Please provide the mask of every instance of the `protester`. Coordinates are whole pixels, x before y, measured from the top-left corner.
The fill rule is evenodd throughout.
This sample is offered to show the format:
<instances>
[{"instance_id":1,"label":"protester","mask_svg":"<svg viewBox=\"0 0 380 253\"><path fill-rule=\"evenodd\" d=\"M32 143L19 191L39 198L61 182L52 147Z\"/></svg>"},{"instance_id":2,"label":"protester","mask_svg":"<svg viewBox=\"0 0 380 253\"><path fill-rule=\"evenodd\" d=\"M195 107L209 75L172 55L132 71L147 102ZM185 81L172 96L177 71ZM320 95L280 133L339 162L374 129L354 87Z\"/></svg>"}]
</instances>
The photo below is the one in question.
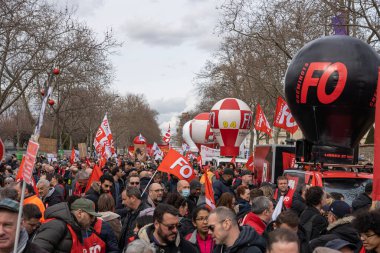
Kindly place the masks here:
<instances>
[{"instance_id":1,"label":"protester","mask_svg":"<svg viewBox=\"0 0 380 253\"><path fill-rule=\"evenodd\" d=\"M152 207L156 207L158 204L162 202L163 198L163 194L164 190L162 186L160 184L156 183L152 183L149 187L149 192L147 200L146 200L148 205Z\"/></svg>"},{"instance_id":2,"label":"protester","mask_svg":"<svg viewBox=\"0 0 380 253\"><path fill-rule=\"evenodd\" d=\"M23 204L23 205L30 204L34 204L38 207L42 214L42 216L41 221L45 220L44 219L45 206L41 199L39 198L38 197L35 193L32 185L28 184L26 184L25 193L24 191L25 198ZM14 183L13 188L18 191L18 196L17 200L20 201L21 195L22 186L22 182L19 182L15 184Z\"/></svg>"},{"instance_id":3,"label":"protester","mask_svg":"<svg viewBox=\"0 0 380 253\"><path fill-rule=\"evenodd\" d=\"M111 189L113 186L113 178L111 175L107 174L103 174L100 178L100 184L99 186L98 182L93 182L90 189L87 192L85 196L85 198L86 198L93 201L94 202L96 206L96 210L98 210L97 207L98 200L101 194L106 193L111 193Z\"/></svg>"},{"instance_id":4,"label":"protester","mask_svg":"<svg viewBox=\"0 0 380 253\"><path fill-rule=\"evenodd\" d=\"M357 249L357 247L353 244L344 240L340 239L335 239L333 240L332 240L327 243L326 243L325 247L340 251L340 252L345 253L355 253L355 252Z\"/></svg>"},{"instance_id":5,"label":"protester","mask_svg":"<svg viewBox=\"0 0 380 253\"><path fill-rule=\"evenodd\" d=\"M98 204L98 210L100 215L101 213L101 218L108 223L111 227L118 241L120 238L121 234L122 226L119 214L115 213L115 202L111 194L104 193L99 197Z\"/></svg>"},{"instance_id":6,"label":"protester","mask_svg":"<svg viewBox=\"0 0 380 253\"><path fill-rule=\"evenodd\" d=\"M115 167L115 168L111 170L111 172L113 179L113 186L111 189L112 195L114 198L116 203L116 207L119 208L121 207L121 194L124 189L124 182L122 178L123 174L123 172L121 168L119 167Z\"/></svg>"},{"instance_id":7,"label":"protester","mask_svg":"<svg viewBox=\"0 0 380 253\"><path fill-rule=\"evenodd\" d=\"M220 206L224 206L231 209L231 210L235 212L235 202L236 202L234 194L232 194L229 192L224 192L220 197L218 201L216 206L218 207Z\"/></svg>"},{"instance_id":8,"label":"protester","mask_svg":"<svg viewBox=\"0 0 380 253\"><path fill-rule=\"evenodd\" d=\"M223 193L230 192L228 193L234 194L232 187L233 178L234 176L234 172L232 169L228 168L226 168L223 173L223 174L219 180L215 180L212 185L213 187L215 201L217 202Z\"/></svg>"},{"instance_id":9,"label":"protester","mask_svg":"<svg viewBox=\"0 0 380 253\"><path fill-rule=\"evenodd\" d=\"M213 210L212 210L208 218L208 226L209 232L214 240L216 245L215 244L214 252L223 253L265 253L265 241L254 229L249 226L244 226L240 229L236 219L236 215L233 211L226 207L219 207Z\"/></svg>"},{"instance_id":10,"label":"protester","mask_svg":"<svg viewBox=\"0 0 380 253\"><path fill-rule=\"evenodd\" d=\"M42 200L46 208L62 202L64 200L63 195L60 194L54 187L50 187L50 183L48 180L44 179L40 179L37 184L37 187L39 196Z\"/></svg>"},{"instance_id":11,"label":"protester","mask_svg":"<svg viewBox=\"0 0 380 253\"><path fill-rule=\"evenodd\" d=\"M177 191L182 197L186 198L190 196L190 184L185 180L180 180L179 182L178 180L177 187Z\"/></svg>"},{"instance_id":12,"label":"protester","mask_svg":"<svg viewBox=\"0 0 380 253\"><path fill-rule=\"evenodd\" d=\"M54 174L50 182L50 184L63 198L64 200L66 197L65 188L63 179L62 175L55 173L57 174Z\"/></svg>"},{"instance_id":13,"label":"protester","mask_svg":"<svg viewBox=\"0 0 380 253\"><path fill-rule=\"evenodd\" d=\"M247 214L244 218L242 222L242 225L248 225L253 228L254 228L256 232L260 235L262 235L265 230L266 227L270 220L271 220L273 212L273 203L267 197L263 196L254 199L252 203L252 211Z\"/></svg>"},{"instance_id":14,"label":"protester","mask_svg":"<svg viewBox=\"0 0 380 253\"><path fill-rule=\"evenodd\" d=\"M292 205L292 200L293 198L292 191L289 191L288 182L288 178L287 180L286 176L279 176L277 179L277 188L274 193L273 197L277 204L278 203L279 203L281 197L283 197L282 200L283 210L288 209L290 209Z\"/></svg>"},{"instance_id":15,"label":"protester","mask_svg":"<svg viewBox=\"0 0 380 253\"><path fill-rule=\"evenodd\" d=\"M179 216L179 231L181 236L183 237L195 229L192 223L191 219L187 218L188 214L188 204L186 201L186 199L177 193L169 193L165 201L166 204L173 206L178 210Z\"/></svg>"},{"instance_id":16,"label":"protester","mask_svg":"<svg viewBox=\"0 0 380 253\"><path fill-rule=\"evenodd\" d=\"M365 249L368 252L380 253L380 211L378 208L377 210L365 211L358 214L352 223L353 227L359 232L361 240Z\"/></svg>"},{"instance_id":17,"label":"protester","mask_svg":"<svg viewBox=\"0 0 380 253\"><path fill-rule=\"evenodd\" d=\"M20 206L19 203L13 200L5 198L5 199L0 200L0 252L4 252L31 253L46 253L48 252L32 242L28 240L28 233L22 226L20 230L19 239L16 251L13 251L15 247L16 235L16 231L18 220L18 214Z\"/></svg>"},{"instance_id":18,"label":"protester","mask_svg":"<svg viewBox=\"0 0 380 253\"><path fill-rule=\"evenodd\" d=\"M240 217L244 217L250 210L251 212L250 197L250 191L248 187L244 185L240 185L236 190L237 202L236 200L237 204L235 207L235 211L237 214L238 220Z\"/></svg>"},{"instance_id":19,"label":"protester","mask_svg":"<svg viewBox=\"0 0 380 253\"><path fill-rule=\"evenodd\" d=\"M322 188L318 186L313 186L308 189L305 196L307 208L303 211L300 217L300 224L305 228L307 235L307 239L310 240L314 239L320 236L321 232L327 229L328 223L325 217L321 215L321 210L325 200L325 196L324 192Z\"/></svg>"},{"instance_id":20,"label":"protester","mask_svg":"<svg viewBox=\"0 0 380 253\"><path fill-rule=\"evenodd\" d=\"M130 175L127 179L127 187L135 187L140 188L140 179L138 175Z\"/></svg>"},{"instance_id":21,"label":"protester","mask_svg":"<svg viewBox=\"0 0 380 253\"><path fill-rule=\"evenodd\" d=\"M154 247L142 240L136 240L132 242L124 252L125 253L156 253L156 251Z\"/></svg>"},{"instance_id":22,"label":"protester","mask_svg":"<svg viewBox=\"0 0 380 253\"><path fill-rule=\"evenodd\" d=\"M192 214L196 207L197 207L200 195L201 195L201 188L202 186L198 179L193 179L190 183L190 195L187 199L188 206L189 210L189 214Z\"/></svg>"},{"instance_id":23,"label":"protester","mask_svg":"<svg viewBox=\"0 0 380 253\"><path fill-rule=\"evenodd\" d=\"M352 203L352 207L354 212L358 212L361 210L369 210L372 204L372 194L373 186L372 182L370 182L366 184L364 192L359 195Z\"/></svg>"},{"instance_id":24,"label":"protester","mask_svg":"<svg viewBox=\"0 0 380 253\"><path fill-rule=\"evenodd\" d=\"M36 205L32 204L27 204L23 206L23 218L22 223L28 234L29 238L29 240L32 240L36 232L36 231L40 226L40 220L42 217L42 215L39 209Z\"/></svg>"},{"instance_id":25,"label":"protester","mask_svg":"<svg viewBox=\"0 0 380 253\"><path fill-rule=\"evenodd\" d=\"M300 252L299 249L298 237L297 236L294 232L288 229L283 228L279 228L270 233L269 234L267 245L267 253L296 253Z\"/></svg>"},{"instance_id":26,"label":"protester","mask_svg":"<svg viewBox=\"0 0 380 253\"><path fill-rule=\"evenodd\" d=\"M182 253L194 253L198 252L197 250L191 243L180 237L178 231L179 219L178 214L178 210L170 205L164 204L160 204L155 208L153 218L155 223L148 225L141 229L138 235L140 239L144 240L146 243L153 244L157 251L161 253L181 252Z\"/></svg>"},{"instance_id":27,"label":"protester","mask_svg":"<svg viewBox=\"0 0 380 253\"><path fill-rule=\"evenodd\" d=\"M307 208L305 198L306 191L309 187L309 186L305 184L302 184L298 186L297 189L294 194L293 197L291 209L293 211L299 216L300 216L302 212Z\"/></svg>"},{"instance_id":28,"label":"protester","mask_svg":"<svg viewBox=\"0 0 380 253\"><path fill-rule=\"evenodd\" d=\"M212 236L208 234L208 221L209 211L207 208L203 207L198 207L198 208L194 210L192 217L192 222L196 229L191 233L188 234L185 238L196 247L197 247L199 252L202 253L208 253L213 251L214 246L214 242Z\"/></svg>"}]
</instances>

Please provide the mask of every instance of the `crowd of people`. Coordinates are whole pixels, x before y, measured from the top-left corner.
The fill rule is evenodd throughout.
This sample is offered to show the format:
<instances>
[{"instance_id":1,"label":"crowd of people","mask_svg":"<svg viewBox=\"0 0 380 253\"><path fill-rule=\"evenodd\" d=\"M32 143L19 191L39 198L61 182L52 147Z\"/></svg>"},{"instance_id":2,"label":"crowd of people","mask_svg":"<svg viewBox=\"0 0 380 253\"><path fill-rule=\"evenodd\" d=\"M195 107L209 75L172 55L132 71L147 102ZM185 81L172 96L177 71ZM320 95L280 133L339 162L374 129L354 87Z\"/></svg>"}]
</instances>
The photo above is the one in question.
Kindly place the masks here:
<instances>
[{"instance_id":1,"label":"crowd of people","mask_svg":"<svg viewBox=\"0 0 380 253\"><path fill-rule=\"evenodd\" d=\"M91 159L70 163L65 157L58 161L49 161L42 156L37 159L33 175L36 185L26 184L22 212L21 228L17 238L17 252L101 253L197 253L263 253L360 252L380 252L380 211L372 207L372 183L365 184L365 190L349 205L342 194L335 192L327 193L319 186L299 185L295 191L289 189L287 178L282 176L277 179L276 185L269 183L254 184L253 173L240 164L226 164L199 166L195 160L193 166L197 177L190 182L156 171L159 165L155 160L140 161L121 156L109 160L102 169L102 175L98 181L88 182L96 162ZM20 201L23 181L16 178L19 165L16 156L0 162L0 253L12 253L16 242L17 215L20 209ZM204 185L207 177L212 183L216 207L212 209L205 199Z\"/></svg>"}]
</instances>

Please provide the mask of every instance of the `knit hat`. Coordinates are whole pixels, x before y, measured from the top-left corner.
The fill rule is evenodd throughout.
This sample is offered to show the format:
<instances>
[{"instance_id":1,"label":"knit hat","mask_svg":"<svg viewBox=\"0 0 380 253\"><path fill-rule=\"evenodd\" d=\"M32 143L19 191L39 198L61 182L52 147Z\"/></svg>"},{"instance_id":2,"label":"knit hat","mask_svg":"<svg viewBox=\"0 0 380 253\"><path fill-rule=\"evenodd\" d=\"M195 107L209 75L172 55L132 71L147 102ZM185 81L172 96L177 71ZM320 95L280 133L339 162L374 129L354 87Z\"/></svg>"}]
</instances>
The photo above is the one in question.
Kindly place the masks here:
<instances>
[{"instance_id":1,"label":"knit hat","mask_svg":"<svg viewBox=\"0 0 380 253\"><path fill-rule=\"evenodd\" d=\"M224 175L229 175L234 176L234 174L233 169L229 168L225 168L223 174Z\"/></svg>"},{"instance_id":2,"label":"knit hat","mask_svg":"<svg viewBox=\"0 0 380 253\"><path fill-rule=\"evenodd\" d=\"M330 206L329 212L330 211L338 218L342 218L347 215L351 213L351 209L349 205L345 202L340 200L335 200Z\"/></svg>"},{"instance_id":3,"label":"knit hat","mask_svg":"<svg viewBox=\"0 0 380 253\"><path fill-rule=\"evenodd\" d=\"M200 180L193 179L190 183L190 190L194 190L198 188L201 188L202 185L201 184L199 181Z\"/></svg>"}]
</instances>

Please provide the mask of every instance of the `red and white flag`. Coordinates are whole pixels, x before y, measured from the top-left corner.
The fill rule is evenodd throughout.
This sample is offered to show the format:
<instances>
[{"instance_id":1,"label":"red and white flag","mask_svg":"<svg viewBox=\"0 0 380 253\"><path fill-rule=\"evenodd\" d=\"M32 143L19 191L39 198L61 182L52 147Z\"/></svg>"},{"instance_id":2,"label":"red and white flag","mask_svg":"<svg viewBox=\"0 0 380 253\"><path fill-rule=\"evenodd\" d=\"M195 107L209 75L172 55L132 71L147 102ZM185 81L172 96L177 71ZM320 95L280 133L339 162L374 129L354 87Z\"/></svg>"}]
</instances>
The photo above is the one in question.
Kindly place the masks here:
<instances>
[{"instance_id":1,"label":"red and white flag","mask_svg":"<svg viewBox=\"0 0 380 253\"><path fill-rule=\"evenodd\" d=\"M163 138L163 142L169 144L171 138L170 125L169 123L169 127Z\"/></svg>"},{"instance_id":2,"label":"red and white flag","mask_svg":"<svg viewBox=\"0 0 380 253\"><path fill-rule=\"evenodd\" d=\"M253 172L254 170L254 158L253 151L252 153L249 157L246 164L246 168L251 171Z\"/></svg>"},{"instance_id":3,"label":"red and white flag","mask_svg":"<svg viewBox=\"0 0 380 253\"><path fill-rule=\"evenodd\" d=\"M282 128L289 132L289 133L293 134L297 131L298 127L297 123L296 123L294 118L291 113L289 108L286 102L282 97L278 97L274 121L273 125L277 127Z\"/></svg>"},{"instance_id":4,"label":"red and white flag","mask_svg":"<svg viewBox=\"0 0 380 253\"><path fill-rule=\"evenodd\" d=\"M260 104L258 104L256 110L256 114L255 129L258 131L266 133L271 137L272 137L272 130L266 117L264 114L263 110L261 108Z\"/></svg>"},{"instance_id":5,"label":"red and white flag","mask_svg":"<svg viewBox=\"0 0 380 253\"><path fill-rule=\"evenodd\" d=\"M106 114L97 132L95 137L94 144L96 151L98 155L104 155L107 159L111 157L115 152L115 150L113 144L113 138L109 124L107 117L107 114Z\"/></svg>"},{"instance_id":6,"label":"red and white flag","mask_svg":"<svg viewBox=\"0 0 380 253\"><path fill-rule=\"evenodd\" d=\"M155 141L152 147L151 157L152 156L156 160L162 159L164 155L162 151L159 147Z\"/></svg>"},{"instance_id":7,"label":"red and white flag","mask_svg":"<svg viewBox=\"0 0 380 253\"><path fill-rule=\"evenodd\" d=\"M185 180L189 182L195 178L196 177L194 171L194 170L190 164L183 156L173 149L170 149L160 165L157 170L166 173L171 174L175 176L180 180Z\"/></svg>"},{"instance_id":8,"label":"red and white flag","mask_svg":"<svg viewBox=\"0 0 380 253\"><path fill-rule=\"evenodd\" d=\"M212 185L208 176L207 177L207 172L209 171L206 171L205 175L204 173L205 182L204 187L205 185L205 197L206 205L210 208L208 209L212 210L216 208L214 196L213 189Z\"/></svg>"}]
</instances>

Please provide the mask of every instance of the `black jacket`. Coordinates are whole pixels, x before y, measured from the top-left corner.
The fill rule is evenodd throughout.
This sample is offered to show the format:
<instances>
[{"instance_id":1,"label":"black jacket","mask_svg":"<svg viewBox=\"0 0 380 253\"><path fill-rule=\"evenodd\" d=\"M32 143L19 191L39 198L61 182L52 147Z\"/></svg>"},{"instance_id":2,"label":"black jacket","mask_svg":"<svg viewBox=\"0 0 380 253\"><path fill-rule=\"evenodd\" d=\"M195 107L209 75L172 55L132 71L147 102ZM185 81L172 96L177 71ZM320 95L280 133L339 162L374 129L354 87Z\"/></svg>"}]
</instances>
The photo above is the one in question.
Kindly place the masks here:
<instances>
[{"instance_id":1,"label":"black jacket","mask_svg":"<svg viewBox=\"0 0 380 253\"><path fill-rule=\"evenodd\" d=\"M85 198L93 201L95 205L95 210L98 211L98 200L100 196L100 187L96 184L92 184L90 189L86 192Z\"/></svg>"},{"instance_id":2,"label":"black jacket","mask_svg":"<svg viewBox=\"0 0 380 253\"><path fill-rule=\"evenodd\" d=\"M140 230L138 234L139 239L143 240L144 241L149 244L154 244L152 245L156 248L156 252L163 253L199 253L198 249L194 246L188 241L183 238L178 234L177 235L175 242L172 243L165 246L159 245L156 241L153 236L154 230L154 224L150 224L140 229Z\"/></svg>"},{"instance_id":3,"label":"black jacket","mask_svg":"<svg viewBox=\"0 0 380 253\"><path fill-rule=\"evenodd\" d=\"M224 179L221 176L220 180L215 180L215 182L213 182L214 197L216 202L218 201L220 197L223 193L228 192L232 193L234 196L234 190L233 192L232 186L228 186Z\"/></svg>"},{"instance_id":4,"label":"black jacket","mask_svg":"<svg viewBox=\"0 0 380 253\"><path fill-rule=\"evenodd\" d=\"M353 211L356 212L360 210L367 210L371 207L372 203L372 199L365 193L361 193L354 201L353 199L352 205Z\"/></svg>"},{"instance_id":5,"label":"black jacket","mask_svg":"<svg viewBox=\"0 0 380 253\"><path fill-rule=\"evenodd\" d=\"M310 240L314 239L320 236L321 232L325 231L328 225L327 219L323 216L320 214L319 210L314 207L312 207L308 206L302 213L300 217L300 225L305 227L305 225L315 214L316 216L312 222L312 228L311 233Z\"/></svg>"},{"instance_id":6,"label":"black jacket","mask_svg":"<svg viewBox=\"0 0 380 253\"><path fill-rule=\"evenodd\" d=\"M252 227L248 226L243 226L241 229L238 239L237 239L232 247L228 248L227 248L223 245L216 245L213 252L216 253L264 253L266 250L266 246L265 241Z\"/></svg>"},{"instance_id":7,"label":"black jacket","mask_svg":"<svg viewBox=\"0 0 380 253\"><path fill-rule=\"evenodd\" d=\"M21 252L24 253L48 253L48 251L47 251L33 243L29 241L26 245L23 251Z\"/></svg>"},{"instance_id":8,"label":"black jacket","mask_svg":"<svg viewBox=\"0 0 380 253\"><path fill-rule=\"evenodd\" d=\"M328 226L325 234L317 238L310 241L310 247L311 247L313 251L316 247L323 246L328 242L335 239L341 239L349 242L355 245L356 245L357 249L360 249L362 245L358 232L352 227L351 222L352 222L354 218L353 216L348 216L350 217L345 217L336 221Z\"/></svg>"},{"instance_id":9,"label":"black jacket","mask_svg":"<svg viewBox=\"0 0 380 253\"><path fill-rule=\"evenodd\" d=\"M295 212L299 217L301 214L306 208L307 207L305 201L302 197L297 191L293 196L291 210Z\"/></svg>"},{"instance_id":10,"label":"black jacket","mask_svg":"<svg viewBox=\"0 0 380 253\"><path fill-rule=\"evenodd\" d=\"M249 202L243 199L239 198L237 198L238 210L237 216L238 220L244 218L244 217L247 213L251 211L252 207Z\"/></svg>"},{"instance_id":11,"label":"black jacket","mask_svg":"<svg viewBox=\"0 0 380 253\"><path fill-rule=\"evenodd\" d=\"M149 205L142 201L138 208L134 211L129 209L126 215L122 221L122 229L120 238L119 243L119 248L122 250L127 245L128 239L134 235L133 229L134 230L136 224L136 220L141 211L142 211L150 207Z\"/></svg>"},{"instance_id":12,"label":"black jacket","mask_svg":"<svg viewBox=\"0 0 380 253\"><path fill-rule=\"evenodd\" d=\"M43 202L46 208L49 207L50 207L56 204L63 202L64 198L62 194L54 188L50 188L48 194L43 198Z\"/></svg>"},{"instance_id":13,"label":"black jacket","mask_svg":"<svg viewBox=\"0 0 380 253\"><path fill-rule=\"evenodd\" d=\"M33 243L51 253L70 253L72 245L72 238L66 224L70 224L73 229L78 237L79 242L83 242L80 228L75 219L72 215L66 202L62 202L46 209L44 214L45 220L49 219L54 218L54 219L42 224L38 230L36 235L33 241Z\"/></svg>"}]
</instances>

